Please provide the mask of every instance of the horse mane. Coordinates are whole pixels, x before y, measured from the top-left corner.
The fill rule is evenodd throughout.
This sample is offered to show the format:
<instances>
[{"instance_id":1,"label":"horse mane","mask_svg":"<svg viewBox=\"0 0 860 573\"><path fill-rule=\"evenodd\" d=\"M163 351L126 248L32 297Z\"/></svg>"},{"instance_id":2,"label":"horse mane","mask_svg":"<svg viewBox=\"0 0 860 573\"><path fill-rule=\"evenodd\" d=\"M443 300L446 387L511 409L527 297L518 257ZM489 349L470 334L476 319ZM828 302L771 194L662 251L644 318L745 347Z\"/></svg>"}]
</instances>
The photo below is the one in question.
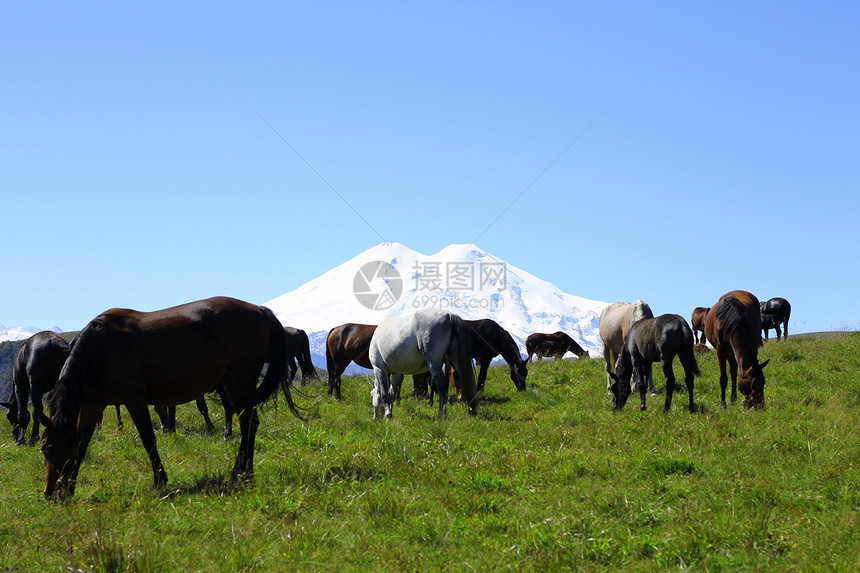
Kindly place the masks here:
<instances>
[{"instance_id":1,"label":"horse mane","mask_svg":"<svg viewBox=\"0 0 860 573\"><path fill-rule=\"evenodd\" d=\"M67 425L74 425L80 408L80 398L85 384L89 381L98 384L98 375L101 369L104 355L97 335L98 331L105 328L104 314L94 319L73 339L69 355L62 369L54 391L48 396L48 404L52 420Z\"/></svg>"},{"instance_id":2,"label":"horse mane","mask_svg":"<svg viewBox=\"0 0 860 573\"><path fill-rule=\"evenodd\" d=\"M641 300L637 300L637 301L633 303L633 307L631 315L631 325L636 322L643 319L649 318L653 318L653 314L648 304Z\"/></svg>"}]
</instances>

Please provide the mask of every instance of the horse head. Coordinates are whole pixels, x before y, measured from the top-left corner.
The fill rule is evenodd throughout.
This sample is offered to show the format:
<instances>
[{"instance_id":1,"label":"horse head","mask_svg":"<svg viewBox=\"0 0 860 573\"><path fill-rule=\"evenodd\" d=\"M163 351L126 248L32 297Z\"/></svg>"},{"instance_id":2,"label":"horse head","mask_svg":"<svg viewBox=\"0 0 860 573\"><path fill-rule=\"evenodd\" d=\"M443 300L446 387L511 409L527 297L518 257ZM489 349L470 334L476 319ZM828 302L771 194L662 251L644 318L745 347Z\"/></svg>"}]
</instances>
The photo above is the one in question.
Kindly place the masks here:
<instances>
[{"instance_id":1,"label":"horse head","mask_svg":"<svg viewBox=\"0 0 860 573\"><path fill-rule=\"evenodd\" d=\"M610 387L612 395L612 402L614 409L621 410L624 406L632 391L630 382L633 374L632 363L627 352L622 352L617 361L614 372L606 370L612 380Z\"/></svg>"},{"instance_id":2,"label":"horse head","mask_svg":"<svg viewBox=\"0 0 860 573\"><path fill-rule=\"evenodd\" d=\"M12 436L15 443L19 445L23 444L25 440L26 429L30 421L30 414L26 407L23 411L19 411L16 404L4 402L0 404L8 409L6 414L11 426Z\"/></svg>"},{"instance_id":3,"label":"horse head","mask_svg":"<svg viewBox=\"0 0 860 573\"><path fill-rule=\"evenodd\" d=\"M763 373L763 369L770 361L769 359L762 363L756 363L741 372L738 382L738 390L745 396L744 405L750 408L759 408L764 407L764 394L765 378Z\"/></svg>"},{"instance_id":4,"label":"horse head","mask_svg":"<svg viewBox=\"0 0 860 573\"><path fill-rule=\"evenodd\" d=\"M62 501L74 494L76 473L75 468L79 445L74 424L60 426L53 423L50 418L43 414L41 420L45 427L41 444L41 448L47 473L46 486L44 493L47 500Z\"/></svg>"},{"instance_id":5,"label":"horse head","mask_svg":"<svg viewBox=\"0 0 860 573\"><path fill-rule=\"evenodd\" d=\"M526 390L527 365L528 359L520 359L520 360L511 365L510 372L511 379L519 391L523 391Z\"/></svg>"}]
</instances>

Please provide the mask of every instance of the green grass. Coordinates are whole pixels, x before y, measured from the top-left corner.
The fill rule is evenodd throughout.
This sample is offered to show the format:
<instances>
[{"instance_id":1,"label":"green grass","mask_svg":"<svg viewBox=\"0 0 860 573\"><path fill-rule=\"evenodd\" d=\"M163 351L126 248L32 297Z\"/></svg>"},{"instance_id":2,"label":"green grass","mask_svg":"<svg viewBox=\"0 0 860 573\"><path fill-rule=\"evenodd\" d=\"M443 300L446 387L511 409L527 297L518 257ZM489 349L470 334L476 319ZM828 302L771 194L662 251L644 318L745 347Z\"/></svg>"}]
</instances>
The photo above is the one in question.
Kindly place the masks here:
<instances>
[{"instance_id":1,"label":"green grass","mask_svg":"<svg viewBox=\"0 0 860 573\"><path fill-rule=\"evenodd\" d=\"M86 571L479 570L544 571L567 570L848 571L860 566L860 334L825 339L797 338L765 345L767 409L760 411L743 410L740 401L722 412L719 407L718 369L714 353L698 356L703 375L696 379L696 414L686 412L684 396L676 396L671 413L662 413L663 396L648 398L648 410L639 413L635 395L620 414L610 409L602 360L549 362L531 365L528 391L517 393L505 367L492 368L477 418L468 417L462 404L450 403L447 420L439 420L429 405L405 397L390 421L372 421L368 382L363 376L344 380L345 403L333 403L317 385L306 391L322 398L319 418L302 424L283 407L263 409L257 443L255 482L234 488L227 481L239 442L207 434L193 404L179 408L177 435L157 435L170 482L164 492L153 491L150 465L130 421L121 432L109 414L83 465L74 499L62 505L43 500L44 470L39 449L13 446L5 424L0 440L0 571ZM216 425L222 423L220 408L213 407Z\"/></svg>"}]
</instances>

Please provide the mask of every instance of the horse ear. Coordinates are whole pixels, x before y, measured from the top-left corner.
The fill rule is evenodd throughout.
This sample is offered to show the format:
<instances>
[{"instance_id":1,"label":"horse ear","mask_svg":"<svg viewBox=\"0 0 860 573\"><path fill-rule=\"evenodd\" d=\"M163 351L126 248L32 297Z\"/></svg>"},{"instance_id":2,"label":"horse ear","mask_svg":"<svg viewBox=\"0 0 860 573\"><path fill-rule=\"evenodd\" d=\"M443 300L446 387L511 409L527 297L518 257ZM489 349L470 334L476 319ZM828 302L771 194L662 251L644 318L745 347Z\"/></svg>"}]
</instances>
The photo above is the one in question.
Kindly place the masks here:
<instances>
[{"instance_id":1,"label":"horse ear","mask_svg":"<svg viewBox=\"0 0 860 573\"><path fill-rule=\"evenodd\" d=\"M770 362L770 359L767 360L759 365L761 370L762 369Z\"/></svg>"},{"instance_id":2,"label":"horse ear","mask_svg":"<svg viewBox=\"0 0 860 573\"><path fill-rule=\"evenodd\" d=\"M43 413L40 413L39 419L42 424L47 428L52 429L54 429L54 426L51 420L48 416Z\"/></svg>"}]
</instances>

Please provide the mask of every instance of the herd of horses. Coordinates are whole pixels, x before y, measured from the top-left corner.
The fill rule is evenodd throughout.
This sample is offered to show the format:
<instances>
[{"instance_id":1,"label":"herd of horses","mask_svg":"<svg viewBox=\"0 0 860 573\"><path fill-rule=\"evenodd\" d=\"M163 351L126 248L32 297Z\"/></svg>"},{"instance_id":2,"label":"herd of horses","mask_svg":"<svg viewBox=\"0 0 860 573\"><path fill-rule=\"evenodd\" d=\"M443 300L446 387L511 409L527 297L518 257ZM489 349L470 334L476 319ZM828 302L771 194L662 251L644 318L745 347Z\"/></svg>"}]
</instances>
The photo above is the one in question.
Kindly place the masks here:
<instances>
[{"instance_id":1,"label":"herd of horses","mask_svg":"<svg viewBox=\"0 0 860 573\"><path fill-rule=\"evenodd\" d=\"M111 406L125 405L150 459L156 488L166 485L167 475L160 458L148 406L154 406L165 431L175 429L175 405L196 400L208 428L213 428L203 395L215 391L225 408L225 438L231 434L233 414L239 417L240 442L231 477L235 481L253 476L254 442L259 421L256 408L282 389L291 413L304 420L304 410L293 401L290 388L299 368L304 379L317 377L305 331L283 326L269 308L226 297L216 297L152 312L113 308L96 317L69 343L52 331L39 332L22 345L14 359L14 392L5 406L15 442L24 443L30 418L27 405L33 403L33 426L29 444L38 442L40 425L44 426L41 444L47 474L44 493L47 499L62 500L74 495L77 476L93 434L107 406ZM420 380L439 396L439 416L445 415L451 383L472 415L477 412L478 394L483 390L490 362L500 354L510 367L510 377L518 391L526 390L527 364L535 357L561 358L568 351L584 359L588 353L565 332L531 334L526 340L527 357L523 358L511 334L490 318L471 321L442 310L424 309L407 316L385 318L379 326L349 323L331 329L326 340L328 394L341 402L341 376L351 361L374 372L371 394L374 418L390 418L405 375L413 375L418 389ZM716 351L720 361L721 407L726 407L727 363L732 382L731 401L736 401L738 387L750 407L764 405L764 365L756 359L763 327L788 334L789 304L782 298L761 303L747 291L731 291L709 308L697 308L692 317L693 330L680 315L655 316L643 301L612 303L599 316L608 389L614 409L622 409L632 391L639 390L643 411L648 388L653 393L652 363L660 361L666 380L665 410L669 411L675 387L672 364L676 355L684 369L690 412L694 412L693 377L700 375L693 350L701 331ZM42 402L46 393L50 416L43 413ZM472 360L480 367L476 381Z\"/></svg>"}]
</instances>

